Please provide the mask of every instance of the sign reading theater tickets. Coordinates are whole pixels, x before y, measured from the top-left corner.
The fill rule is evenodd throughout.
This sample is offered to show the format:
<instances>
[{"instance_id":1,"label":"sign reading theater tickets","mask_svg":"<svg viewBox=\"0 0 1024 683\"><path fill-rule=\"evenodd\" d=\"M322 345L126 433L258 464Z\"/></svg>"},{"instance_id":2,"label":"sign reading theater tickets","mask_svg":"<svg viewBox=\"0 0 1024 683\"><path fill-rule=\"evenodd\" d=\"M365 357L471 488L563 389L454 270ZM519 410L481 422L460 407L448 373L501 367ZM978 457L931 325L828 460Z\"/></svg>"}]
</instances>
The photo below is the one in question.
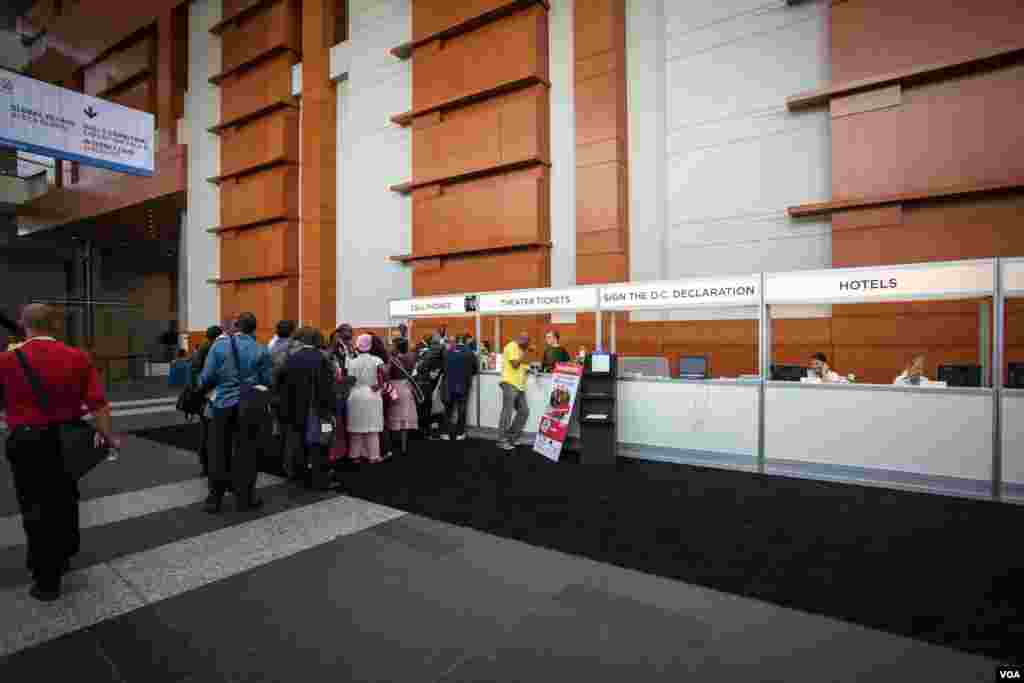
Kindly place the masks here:
<instances>
[{"instance_id":1,"label":"sign reading theater tickets","mask_svg":"<svg viewBox=\"0 0 1024 683\"><path fill-rule=\"evenodd\" d=\"M556 311L577 311L596 310L599 291L591 286L559 290L551 289L531 290L489 294L480 294L479 299L479 311L484 314L542 313Z\"/></svg>"},{"instance_id":2,"label":"sign reading theater tickets","mask_svg":"<svg viewBox=\"0 0 1024 683\"><path fill-rule=\"evenodd\" d=\"M995 265L993 260L971 260L965 261L928 263L923 264L840 269L771 274L766 277L766 299L769 304L809 304L850 303L872 301L897 301L980 297L991 294L994 286Z\"/></svg>"},{"instance_id":3,"label":"sign reading theater tickets","mask_svg":"<svg viewBox=\"0 0 1024 683\"><path fill-rule=\"evenodd\" d=\"M151 176L154 172L154 139L155 117L151 114L62 88L12 72L0 70L0 144L28 152L134 175Z\"/></svg>"},{"instance_id":4,"label":"sign reading theater tickets","mask_svg":"<svg viewBox=\"0 0 1024 683\"><path fill-rule=\"evenodd\" d=\"M450 296L426 297L402 300L394 300L389 303L389 313L391 318L404 318L430 316L459 315L475 312L477 307L477 297L473 295L454 295Z\"/></svg>"},{"instance_id":5,"label":"sign reading theater tickets","mask_svg":"<svg viewBox=\"0 0 1024 683\"><path fill-rule=\"evenodd\" d=\"M533 450L550 459L557 462L569 432L570 424L582 374L582 367L576 364L560 363L555 366L552 378L549 400L541 419Z\"/></svg>"},{"instance_id":6,"label":"sign reading theater tickets","mask_svg":"<svg viewBox=\"0 0 1024 683\"><path fill-rule=\"evenodd\" d=\"M760 306L760 278L756 276L741 276L679 281L610 285L601 287L601 310L629 310L663 308L685 308L705 306Z\"/></svg>"}]
</instances>

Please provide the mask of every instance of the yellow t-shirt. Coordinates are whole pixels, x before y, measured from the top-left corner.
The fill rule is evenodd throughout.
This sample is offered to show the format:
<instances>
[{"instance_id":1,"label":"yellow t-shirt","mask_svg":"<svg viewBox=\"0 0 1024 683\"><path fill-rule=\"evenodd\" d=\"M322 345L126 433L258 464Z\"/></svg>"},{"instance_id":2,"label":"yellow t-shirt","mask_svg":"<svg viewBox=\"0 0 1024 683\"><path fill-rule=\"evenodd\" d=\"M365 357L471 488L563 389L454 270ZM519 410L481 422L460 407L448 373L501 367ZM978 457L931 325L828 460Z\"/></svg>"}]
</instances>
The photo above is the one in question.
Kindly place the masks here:
<instances>
[{"instance_id":1,"label":"yellow t-shirt","mask_svg":"<svg viewBox=\"0 0 1024 683\"><path fill-rule=\"evenodd\" d=\"M510 361L517 360L521 360L523 356L523 352L516 341L512 341L503 349L502 378L502 382L507 383L522 391L526 390L526 381L529 365L525 362L520 364L518 368L512 368Z\"/></svg>"}]
</instances>

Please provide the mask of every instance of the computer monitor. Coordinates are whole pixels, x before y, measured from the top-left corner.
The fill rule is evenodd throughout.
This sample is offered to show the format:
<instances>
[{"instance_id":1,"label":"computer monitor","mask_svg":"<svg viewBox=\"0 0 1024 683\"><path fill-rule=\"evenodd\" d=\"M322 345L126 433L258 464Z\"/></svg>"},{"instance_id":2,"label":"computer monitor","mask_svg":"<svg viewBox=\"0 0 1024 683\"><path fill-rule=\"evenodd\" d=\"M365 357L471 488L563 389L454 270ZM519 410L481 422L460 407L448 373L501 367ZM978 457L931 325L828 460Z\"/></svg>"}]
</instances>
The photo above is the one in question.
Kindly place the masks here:
<instances>
[{"instance_id":1,"label":"computer monitor","mask_svg":"<svg viewBox=\"0 0 1024 683\"><path fill-rule=\"evenodd\" d=\"M684 356L680 358L680 368L679 377L683 379L705 379L707 375L708 364L705 356Z\"/></svg>"},{"instance_id":2,"label":"computer monitor","mask_svg":"<svg viewBox=\"0 0 1024 683\"><path fill-rule=\"evenodd\" d=\"M1024 362L1010 362L1008 365L1008 373L1007 388L1024 389Z\"/></svg>"},{"instance_id":3,"label":"computer monitor","mask_svg":"<svg viewBox=\"0 0 1024 683\"><path fill-rule=\"evenodd\" d=\"M937 380L944 381L951 387L982 387L982 382L981 369L980 365L968 364L962 365L940 365L938 368Z\"/></svg>"},{"instance_id":4,"label":"computer monitor","mask_svg":"<svg viewBox=\"0 0 1024 683\"><path fill-rule=\"evenodd\" d=\"M790 381L799 382L802 378L807 376L807 368L799 365L771 365L771 379L774 381Z\"/></svg>"}]
</instances>

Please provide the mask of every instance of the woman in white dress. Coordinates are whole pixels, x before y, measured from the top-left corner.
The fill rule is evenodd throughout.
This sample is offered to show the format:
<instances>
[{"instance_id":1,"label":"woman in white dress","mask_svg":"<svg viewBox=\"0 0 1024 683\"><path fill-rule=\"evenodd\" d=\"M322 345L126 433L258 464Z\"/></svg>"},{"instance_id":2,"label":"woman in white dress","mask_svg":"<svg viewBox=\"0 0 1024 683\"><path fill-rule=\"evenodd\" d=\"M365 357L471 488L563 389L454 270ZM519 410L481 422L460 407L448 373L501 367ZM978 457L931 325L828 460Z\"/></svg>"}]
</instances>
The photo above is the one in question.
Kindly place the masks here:
<instances>
[{"instance_id":1,"label":"woman in white dress","mask_svg":"<svg viewBox=\"0 0 1024 683\"><path fill-rule=\"evenodd\" d=\"M363 460L375 463L383 461L380 452L380 434L383 430L384 424L383 402L381 392L384 381L382 361L369 353L372 347L372 337L364 334L359 336L356 343L357 357L348 362L348 375L354 378L355 382L348 398L348 406L349 458L358 461Z\"/></svg>"}]
</instances>

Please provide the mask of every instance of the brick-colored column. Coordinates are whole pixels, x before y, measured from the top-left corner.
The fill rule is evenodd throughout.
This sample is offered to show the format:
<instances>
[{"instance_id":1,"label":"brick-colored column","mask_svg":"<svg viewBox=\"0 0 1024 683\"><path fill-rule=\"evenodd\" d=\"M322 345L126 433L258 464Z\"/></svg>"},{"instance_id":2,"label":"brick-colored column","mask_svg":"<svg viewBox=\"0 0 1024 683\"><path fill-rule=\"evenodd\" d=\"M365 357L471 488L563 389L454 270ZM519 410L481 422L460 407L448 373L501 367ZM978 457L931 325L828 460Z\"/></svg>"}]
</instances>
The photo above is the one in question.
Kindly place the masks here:
<instances>
[{"instance_id":1,"label":"brick-colored column","mask_svg":"<svg viewBox=\"0 0 1024 683\"><path fill-rule=\"evenodd\" d=\"M336 323L336 173L337 103L335 87L330 78L330 50L335 39L336 0L302 0L302 60L301 197L301 322L323 330L332 329Z\"/></svg>"}]
</instances>

